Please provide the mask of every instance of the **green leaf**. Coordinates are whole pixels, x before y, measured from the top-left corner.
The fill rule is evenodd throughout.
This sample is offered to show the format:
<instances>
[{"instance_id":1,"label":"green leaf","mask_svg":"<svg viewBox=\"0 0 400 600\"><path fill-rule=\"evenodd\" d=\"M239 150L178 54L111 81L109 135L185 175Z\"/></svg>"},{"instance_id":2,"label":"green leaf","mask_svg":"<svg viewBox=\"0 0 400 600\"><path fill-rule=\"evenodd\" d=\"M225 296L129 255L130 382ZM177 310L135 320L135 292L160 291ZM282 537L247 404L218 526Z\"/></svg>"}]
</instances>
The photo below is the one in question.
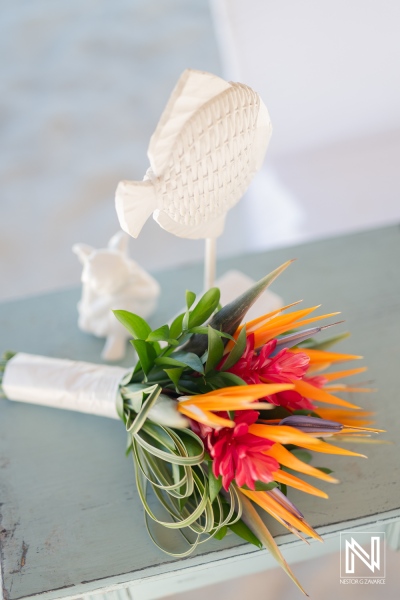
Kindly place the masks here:
<instances>
[{"instance_id":1,"label":"green leaf","mask_svg":"<svg viewBox=\"0 0 400 600\"><path fill-rule=\"evenodd\" d=\"M190 368L197 372L204 373L203 365L199 357L191 353L183 352L177 352L167 358L166 356L155 358L155 364L161 367L177 367Z\"/></svg>"},{"instance_id":2,"label":"green leaf","mask_svg":"<svg viewBox=\"0 0 400 600\"><path fill-rule=\"evenodd\" d=\"M174 384L177 389L178 385L178 384L183 371L183 368L171 368L167 369L163 369L169 378Z\"/></svg>"},{"instance_id":3,"label":"green leaf","mask_svg":"<svg viewBox=\"0 0 400 600\"><path fill-rule=\"evenodd\" d=\"M195 371L199 373L204 373L204 369L203 364L200 359L196 354L188 352L182 351L177 351L170 356L181 362Z\"/></svg>"},{"instance_id":4,"label":"green leaf","mask_svg":"<svg viewBox=\"0 0 400 600\"><path fill-rule=\"evenodd\" d=\"M175 318L170 326L170 334L171 338L176 339L182 332L182 324L183 318L185 313L181 313Z\"/></svg>"},{"instance_id":5,"label":"green leaf","mask_svg":"<svg viewBox=\"0 0 400 600\"><path fill-rule=\"evenodd\" d=\"M170 337L170 330L168 325L163 325L163 326L155 330L150 332L147 337L147 341L151 342L160 341L168 341Z\"/></svg>"},{"instance_id":6,"label":"green leaf","mask_svg":"<svg viewBox=\"0 0 400 600\"><path fill-rule=\"evenodd\" d=\"M228 304L215 314L209 323L214 329L233 335L249 309L265 289L287 268L292 261L288 261L256 283L239 297ZM207 341L202 335L194 334L186 346L185 349L201 356L205 352L207 345Z\"/></svg>"},{"instance_id":7,"label":"green leaf","mask_svg":"<svg viewBox=\"0 0 400 600\"><path fill-rule=\"evenodd\" d=\"M278 486L277 482L273 481L267 483L260 481L256 481L255 484L255 490L253 491L268 491L278 487ZM245 485L244 484L243 489L250 490L250 488Z\"/></svg>"},{"instance_id":8,"label":"green leaf","mask_svg":"<svg viewBox=\"0 0 400 600\"><path fill-rule=\"evenodd\" d=\"M225 372L217 372L207 377L207 383L212 384L216 388L227 387L235 385L247 385L245 381L238 376L234 374Z\"/></svg>"},{"instance_id":9,"label":"green leaf","mask_svg":"<svg viewBox=\"0 0 400 600\"><path fill-rule=\"evenodd\" d=\"M235 523L230 525L229 524L229 528L237 535L246 541L252 544L261 549L263 545L257 537L253 533L245 523L241 519Z\"/></svg>"},{"instance_id":10,"label":"green leaf","mask_svg":"<svg viewBox=\"0 0 400 600\"><path fill-rule=\"evenodd\" d=\"M187 331L189 326L190 312L188 309L184 314L182 322L182 329L183 331Z\"/></svg>"},{"instance_id":11,"label":"green leaf","mask_svg":"<svg viewBox=\"0 0 400 600\"><path fill-rule=\"evenodd\" d=\"M246 327L244 326L240 332L240 333L234 347L233 347L232 351L228 354L227 358L224 362L221 370L225 371L229 369L237 363L240 358L241 358L246 347L247 338L246 337Z\"/></svg>"},{"instance_id":12,"label":"green leaf","mask_svg":"<svg viewBox=\"0 0 400 600\"><path fill-rule=\"evenodd\" d=\"M327 350L329 349L336 344L343 340L347 338L351 335L349 332L344 332L344 333L333 336L323 341L311 344L308 346L310 349L323 350Z\"/></svg>"},{"instance_id":13,"label":"green leaf","mask_svg":"<svg viewBox=\"0 0 400 600\"><path fill-rule=\"evenodd\" d=\"M218 540L222 540L226 535L228 530L228 526L224 525L215 533L213 537Z\"/></svg>"},{"instance_id":14,"label":"green leaf","mask_svg":"<svg viewBox=\"0 0 400 600\"><path fill-rule=\"evenodd\" d=\"M157 356L156 352L151 343L145 341L141 339L130 340L135 349L138 355L139 361L143 372L147 375L153 366Z\"/></svg>"},{"instance_id":15,"label":"green leaf","mask_svg":"<svg viewBox=\"0 0 400 600\"><path fill-rule=\"evenodd\" d=\"M201 325L209 318L218 306L219 301L220 297L220 290L217 288L210 288L200 299L190 314L188 324L190 328Z\"/></svg>"},{"instance_id":16,"label":"green leaf","mask_svg":"<svg viewBox=\"0 0 400 600\"><path fill-rule=\"evenodd\" d=\"M208 373L212 369L218 365L221 360L223 356L224 350L224 345L221 339L213 328L209 326L208 329L208 355L206 364L205 368L205 372Z\"/></svg>"},{"instance_id":17,"label":"green leaf","mask_svg":"<svg viewBox=\"0 0 400 600\"><path fill-rule=\"evenodd\" d=\"M210 464L209 471L209 494L211 503L213 502L219 493L222 487L222 480L221 476L217 478L214 475L212 471L211 465Z\"/></svg>"},{"instance_id":18,"label":"green leaf","mask_svg":"<svg viewBox=\"0 0 400 600\"><path fill-rule=\"evenodd\" d=\"M135 339L146 340L151 331L151 329L147 322L140 316L125 310L114 310L113 312L116 317L122 324L132 335Z\"/></svg>"},{"instance_id":19,"label":"green leaf","mask_svg":"<svg viewBox=\"0 0 400 600\"><path fill-rule=\"evenodd\" d=\"M307 464L309 464L310 463L312 459L312 455L308 452L302 449L295 449L290 452L295 456L295 457Z\"/></svg>"},{"instance_id":20,"label":"green leaf","mask_svg":"<svg viewBox=\"0 0 400 600\"><path fill-rule=\"evenodd\" d=\"M208 326L199 326L197 327L193 327L187 332L190 333L194 333L208 335ZM215 329L216 333L220 336L219 337L228 339L234 342L236 342L235 338L229 334L226 333Z\"/></svg>"},{"instance_id":21,"label":"green leaf","mask_svg":"<svg viewBox=\"0 0 400 600\"><path fill-rule=\"evenodd\" d=\"M329 474L333 473L333 470L330 469L325 467L315 467L319 470L324 473L329 475Z\"/></svg>"},{"instance_id":22,"label":"green leaf","mask_svg":"<svg viewBox=\"0 0 400 600\"><path fill-rule=\"evenodd\" d=\"M186 290L186 301L187 309L189 310L193 304L196 298L196 294L195 293L188 290Z\"/></svg>"},{"instance_id":23,"label":"green leaf","mask_svg":"<svg viewBox=\"0 0 400 600\"><path fill-rule=\"evenodd\" d=\"M281 492L286 496L287 496L287 485L282 483L279 483L279 487Z\"/></svg>"}]
</instances>

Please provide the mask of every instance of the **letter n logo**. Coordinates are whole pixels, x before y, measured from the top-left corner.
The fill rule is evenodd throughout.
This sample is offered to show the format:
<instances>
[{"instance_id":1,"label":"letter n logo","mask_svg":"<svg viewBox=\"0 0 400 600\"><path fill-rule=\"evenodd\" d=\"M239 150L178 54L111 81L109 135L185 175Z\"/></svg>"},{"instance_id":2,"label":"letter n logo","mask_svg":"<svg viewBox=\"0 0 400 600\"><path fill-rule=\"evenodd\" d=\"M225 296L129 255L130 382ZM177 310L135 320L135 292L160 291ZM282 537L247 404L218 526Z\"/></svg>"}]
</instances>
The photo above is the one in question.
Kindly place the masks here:
<instances>
[{"instance_id":1,"label":"letter n logo","mask_svg":"<svg viewBox=\"0 0 400 600\"><path fill-rule=\"evenodd\" d=\"M380 537L371 537L370 554L351 537L350 541L346 540L345 545L345 556L346 564L345 571L349 574L354 574L354 563L355 556L362 560L365 565L374 573L376 569L380 569Z\"/></svg>"}]
</instances>

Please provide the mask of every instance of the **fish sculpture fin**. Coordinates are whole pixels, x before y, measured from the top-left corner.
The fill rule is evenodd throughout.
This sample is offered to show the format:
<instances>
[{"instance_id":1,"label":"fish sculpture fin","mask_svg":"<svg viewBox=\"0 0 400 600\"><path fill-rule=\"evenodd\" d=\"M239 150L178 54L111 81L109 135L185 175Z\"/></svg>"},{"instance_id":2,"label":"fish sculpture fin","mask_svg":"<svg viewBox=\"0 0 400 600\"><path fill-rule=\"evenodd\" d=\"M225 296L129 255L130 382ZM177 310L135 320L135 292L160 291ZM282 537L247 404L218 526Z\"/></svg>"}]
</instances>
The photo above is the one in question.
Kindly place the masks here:
<instances>
[{"instance_id":1,"label":"fish sculpture fin","mask_svg":"<svg viewBox=\"0 0 400 600\"><path fill-rule=\"evenodd\" d=\"M262 100L260 98L260 105L259 110L253 143L255 162L254 168L257 172L262 166L272 133L272 126L268 111Z\"/></svg>"},{"instance_id":2,"label":"fish sculpture fin","mask_svg":"<svg viewBox=\"0 0 400 600\"><path fill-rule=\"evenodd\" d=\"M206 103L232 86L231 84L212 74L198 70L186 69L179 79L162 114L155 131L150 140L148 151L148 155L153 172L158 176L162 174L171 156L171 150L175 140L188 120Z\"/></svg>"},{"instance_id":3,"label":"fish sculpture fin","mask_svg":"<svg viewBox=\"0 0 400 600\"><path fill-rule=\"evenodd\" d=\"M190 227L186 224L177 222L170 218L166 212L157 209L154 213L153 217L162 228L179 237L190 239L216 238L221 235L224 229L225 219L226 215L223 214L206 223L199 223L199 225L190 225Z\"/></svg>"},{"instance_id":4,"label":"fish sculpture fin","mask_svg":"<svg viewBox=\"0 0 400 600\"><path fill-rule=\"evenodd\" d=\"M121 181L118 185L116 192L115 201L116 209L120 225L123 230L133 237L137 238L145 222L157 207L157 199L155 189L150 179L145 181Z\"/></svg>"}]
</instances>

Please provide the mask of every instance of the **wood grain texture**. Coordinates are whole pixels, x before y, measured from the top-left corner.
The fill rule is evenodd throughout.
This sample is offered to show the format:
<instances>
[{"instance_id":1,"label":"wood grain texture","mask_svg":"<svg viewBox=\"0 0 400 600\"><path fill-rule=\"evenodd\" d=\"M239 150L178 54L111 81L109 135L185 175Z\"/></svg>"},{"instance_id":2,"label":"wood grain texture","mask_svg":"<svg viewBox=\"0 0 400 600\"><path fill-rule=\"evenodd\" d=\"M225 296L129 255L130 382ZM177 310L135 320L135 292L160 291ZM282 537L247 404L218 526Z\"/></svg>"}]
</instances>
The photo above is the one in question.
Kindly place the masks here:
<instances>
[{"instance_id":1,"label":"wood grain texture","mask_svg":"<svg viewBox=\"0 0 400 600\"><path fill-rule=\"evenodd\" d=\"M70 598L117 585L172 578L186 572L203 572L202 581L208 582L205 568L243 563L268 564L267 555L229 536L222 542L212 542L202 547L202 551L182 561L163 554L149 540L144 526L142 509L135 489L132 460L124 457L126 439L123 424L104 418L4 401L0 402L0 529L4 600L28 599L38 595L43 600ZM388 430L385 438L397 442L399 435L398 362L400 354L400 282L398 260L400 253L400 231L397 226L255 255L249 255L218 262L219 275L229 268L237 268L258 279L291 257L300 259L274 283L273 288L288 303L303 298L305 305L323 304L324 313L340 309L352 336L342 344L343 351L363 354L370 368L366 377L379 392L362 397L362 405L378 410L377 425ZM352 449L368 453L371 458L322 457L321 464L331 466L341 481L340 485L322 485L330 495L329 501L294 492L290 494L311 524L331 536L346 526L392 521L400 517L400 460L397 445L368 446L352 444ZM0 305L1 348L99 362L103 342L78 331L76 306L80 290L70 290ZM198 292L202 282L202 265L195 265L155 274L162 287L163 303L152 323L161 324L181 307L186 287ZM288 549L299 547L293 537L268 519L272 531ZM308 548L301 546L301 558L307 558ZM133 355L128 355L122 364L129 365Z\"/></svg>"}]
</instances>

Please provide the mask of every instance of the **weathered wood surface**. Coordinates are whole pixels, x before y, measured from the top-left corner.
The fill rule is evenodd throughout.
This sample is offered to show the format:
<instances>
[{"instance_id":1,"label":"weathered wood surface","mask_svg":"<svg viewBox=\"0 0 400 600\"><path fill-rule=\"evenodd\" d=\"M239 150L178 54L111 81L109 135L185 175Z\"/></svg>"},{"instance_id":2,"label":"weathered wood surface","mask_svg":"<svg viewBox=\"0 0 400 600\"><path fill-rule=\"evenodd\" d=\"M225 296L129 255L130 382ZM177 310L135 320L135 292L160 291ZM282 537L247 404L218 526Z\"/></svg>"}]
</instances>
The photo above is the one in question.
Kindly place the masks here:
<instances>
[{"instance_id":1,"label":"weathered wood surface","mask_svg":"<svg viewBox=\"0 0 400 600\"><path fill-rule=\"evenodd\" d=\"M174 589L166 583L180 580L184 589L186 580L197 577L197 585L210 583L228 568L236 575L272 564L267 554L228 536L222 543L212 542L194 556L180 560L165 555L149 541L144 525L142 510L135 488L132 461L124 457L126 439L123 425L116 421L2 400L0 404L0 433L1 563L3 575L3 595L6 600L28 599L38 595L43 600L78 597L82 594L131 583L138 586L138 598L157 597ZM397 226L260 254L219 261L219 275L233 266L258 279L289 258L299 258L272 286L288 303L303 298L305 305L323 304L324 313L340 309L352 336L342 344L343 351L363 354L370 369L366 378L380 391L362 398L363 405L378 410L377 424L388 431L385 437L397 442L399 434L398 366L400 353L400 279L399 275L400 231ZM400 459L397 445L366 446L353 444L352 448L369 453L370 459L322 458L321 463L332 466L342 483L323 487L331 494L328 501L295 492L291 494L310 522L329 538L345 527L388 523L400 518ZM80 332L76 325L79 289L65 291L0 305L1 348L99 362L103 342ZM196 265L157 274L162 290L163 303L153 323L162 323L181 306L185 288L200 290L202 279L202 265ZM273 532L285 546L288 559L312 557L323 545L302 546L275 523L269 520ZM147 584L147 594L139 594L140 583ZM123 364L129 365L133 355L128 355Z\"/></svg>"}]
</instances>

